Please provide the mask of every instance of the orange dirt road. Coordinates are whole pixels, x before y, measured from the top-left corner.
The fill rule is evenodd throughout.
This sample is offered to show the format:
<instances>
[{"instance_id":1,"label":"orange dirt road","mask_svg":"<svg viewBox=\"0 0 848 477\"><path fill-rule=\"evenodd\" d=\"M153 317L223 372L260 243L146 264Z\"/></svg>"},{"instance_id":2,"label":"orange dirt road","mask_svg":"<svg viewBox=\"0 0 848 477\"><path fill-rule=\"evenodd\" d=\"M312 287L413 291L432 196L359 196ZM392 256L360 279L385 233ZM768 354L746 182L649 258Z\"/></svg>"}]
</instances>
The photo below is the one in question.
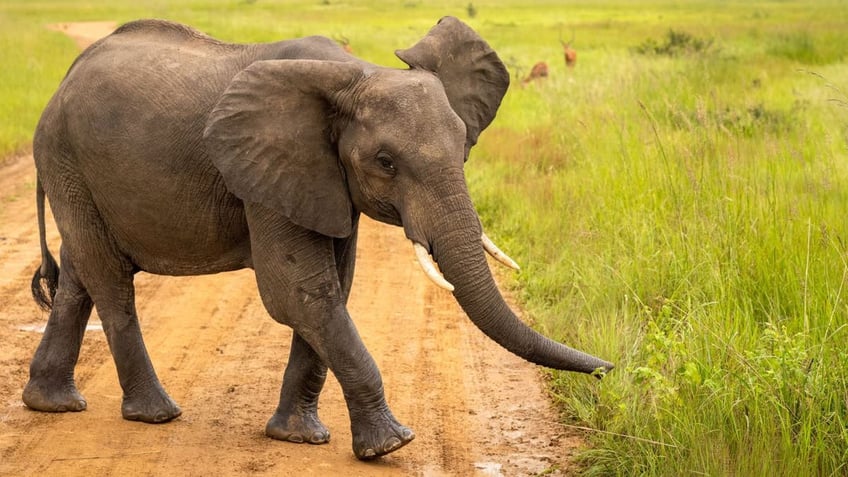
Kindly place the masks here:
<instances>
[{"instance_id":1,"label":"orange dirt road","mask_svg":"<svg viewBox=\"0 0 848 477\"><path fill-rule=\"evenodd\" d=\"M449 294L431 284L421 272L401 229L362 219L356 275L348 309L381 371L389 405L398 419L416 432L417 438L405 448L371 463L358 462L352 454L349 421L338 382L330 375L321 398L319 414L332 433L331 443L319 446L279 442L263 436L264 425L275 409L292 331L270 319L262 306L251 271L185 278L163 277L141 273L136 277L137 301L146 344L163 385L183 409L183 415L171 423L156 425L125 421L120 417L121 391L106 341L95 313L85 338L76 375L77 385L89 404L85 412L52 414L29 411L20 400L28 375L28 366L47 318L30 297L29 282L40 262L35 204L35 173L31 157L18 157L0 166L0 476L269 475L419 476L567 474L569 459L581 441L560 425L546 397L538 369L498 347L473 326ZM59 236L48 215L48 237L53 254L58 256ZM88 41L106 32L91 29ZM86 29L74 28L76 40Z\"/></svg>"}]
</instances>

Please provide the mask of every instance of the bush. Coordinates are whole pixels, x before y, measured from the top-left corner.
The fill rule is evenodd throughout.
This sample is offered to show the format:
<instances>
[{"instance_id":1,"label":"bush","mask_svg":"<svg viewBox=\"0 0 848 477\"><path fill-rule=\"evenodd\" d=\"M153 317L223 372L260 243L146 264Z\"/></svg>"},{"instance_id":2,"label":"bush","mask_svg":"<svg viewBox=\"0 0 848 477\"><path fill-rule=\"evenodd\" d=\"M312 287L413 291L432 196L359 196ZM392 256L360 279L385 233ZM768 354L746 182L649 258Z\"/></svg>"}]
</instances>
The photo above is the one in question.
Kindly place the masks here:
<instances>
[{"instance_id":1,"label":"bush","mask_svg":"<svg viewBox=\"0 0 848 477\"><path fill-rule=\"evenodd\" d=\"M653 39L646 40L634 49L637 53L647 55L657 55L675 57L706 52L713 44L712 40L706 40L695 37L688 33L671 29L667 33L665 41L660 43Z\"/></svg>"}]
</instances>

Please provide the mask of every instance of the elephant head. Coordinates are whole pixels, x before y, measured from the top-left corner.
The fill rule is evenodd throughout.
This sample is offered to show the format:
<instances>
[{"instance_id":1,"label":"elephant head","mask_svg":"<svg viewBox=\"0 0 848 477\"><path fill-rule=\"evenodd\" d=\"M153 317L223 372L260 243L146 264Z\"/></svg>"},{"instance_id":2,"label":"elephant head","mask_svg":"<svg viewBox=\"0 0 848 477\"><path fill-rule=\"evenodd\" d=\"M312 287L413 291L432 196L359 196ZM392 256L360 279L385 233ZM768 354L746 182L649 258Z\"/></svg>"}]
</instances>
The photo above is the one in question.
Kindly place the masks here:
<instances>
[{"instance_id":1,"label":"elephant head","mask_svg":"<svg viewBox=\"0 0 848 477\"><path fill-rule=\"evenodd\" d=\"M381 222L402 226L421 258L431 254L444 275L443 279L427 259L422 263L443 287L450 289L468 316L487 335L512 352L532 362L552 368L589 373L613 369L610 363L564 346L533 331L512 313L495 285L484 254L484 249L510 263L485 237L467 189L463 168L469 151L484 128L491 123L510 82L508 72L494 51L470 28L455 18L445 17L415 46L395 53L411 68L404 70L379 67L358 61L286 60L257 61L236 75L210 114L204 136L212 160L232 193L245 201L259 203L282 214L299 225L331 237L350 236L353 216L360 211Z\"/></svg>"}]
</instances>

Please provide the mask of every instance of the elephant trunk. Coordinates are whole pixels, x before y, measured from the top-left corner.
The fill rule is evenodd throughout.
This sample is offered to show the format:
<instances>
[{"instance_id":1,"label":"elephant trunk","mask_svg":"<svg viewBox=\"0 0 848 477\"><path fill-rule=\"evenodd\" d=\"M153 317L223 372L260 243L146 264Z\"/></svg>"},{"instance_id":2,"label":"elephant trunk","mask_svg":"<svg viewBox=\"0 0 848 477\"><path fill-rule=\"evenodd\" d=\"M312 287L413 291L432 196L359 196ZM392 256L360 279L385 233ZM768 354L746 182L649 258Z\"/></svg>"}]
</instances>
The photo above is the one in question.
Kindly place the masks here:
<instances>
[{"instance_id":1,"label":"elephant trunk","mask_svg":"<svg viewBox=\"0 0 848 477\"><path fill-rule=\"evenodd\" d=\"M435 195L440 198L441 209L430 217L436 217L431 229L433 238L430 242L432 254L444 276L455 288L453 294L462 308L476 326L493 340L511 352L531 362L551 368L590 374L597 371L606 372L614 367L611 363L571 348L539 334L520 320L507 305L495 283L488 266L481 239L481 231L478 217L468 195L464 179L460 170L458 179L442 181L433 187L441 189Z\"/></svg>"}]
</instances>

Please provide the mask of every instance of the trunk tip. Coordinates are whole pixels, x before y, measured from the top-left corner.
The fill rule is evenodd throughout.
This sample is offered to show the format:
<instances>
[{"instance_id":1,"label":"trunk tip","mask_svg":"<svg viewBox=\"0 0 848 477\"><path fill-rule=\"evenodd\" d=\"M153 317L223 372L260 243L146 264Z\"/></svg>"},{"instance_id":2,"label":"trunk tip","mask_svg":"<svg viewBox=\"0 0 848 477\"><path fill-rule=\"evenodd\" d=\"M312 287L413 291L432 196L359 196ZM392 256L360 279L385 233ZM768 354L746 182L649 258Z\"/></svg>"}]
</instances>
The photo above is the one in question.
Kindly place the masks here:
<instances>
[{"instance_id":1,"label":"trunk tip","mask_svg":"<svg viewBox=\"0 0 848 477\"><path fill-rule=\"evenodd\" d=\"M604 361L602 361L600 365L590 372L590 374L600 380L606 376L610 372L615 368L614 364Z\"/></svg>"}]
</instances>

